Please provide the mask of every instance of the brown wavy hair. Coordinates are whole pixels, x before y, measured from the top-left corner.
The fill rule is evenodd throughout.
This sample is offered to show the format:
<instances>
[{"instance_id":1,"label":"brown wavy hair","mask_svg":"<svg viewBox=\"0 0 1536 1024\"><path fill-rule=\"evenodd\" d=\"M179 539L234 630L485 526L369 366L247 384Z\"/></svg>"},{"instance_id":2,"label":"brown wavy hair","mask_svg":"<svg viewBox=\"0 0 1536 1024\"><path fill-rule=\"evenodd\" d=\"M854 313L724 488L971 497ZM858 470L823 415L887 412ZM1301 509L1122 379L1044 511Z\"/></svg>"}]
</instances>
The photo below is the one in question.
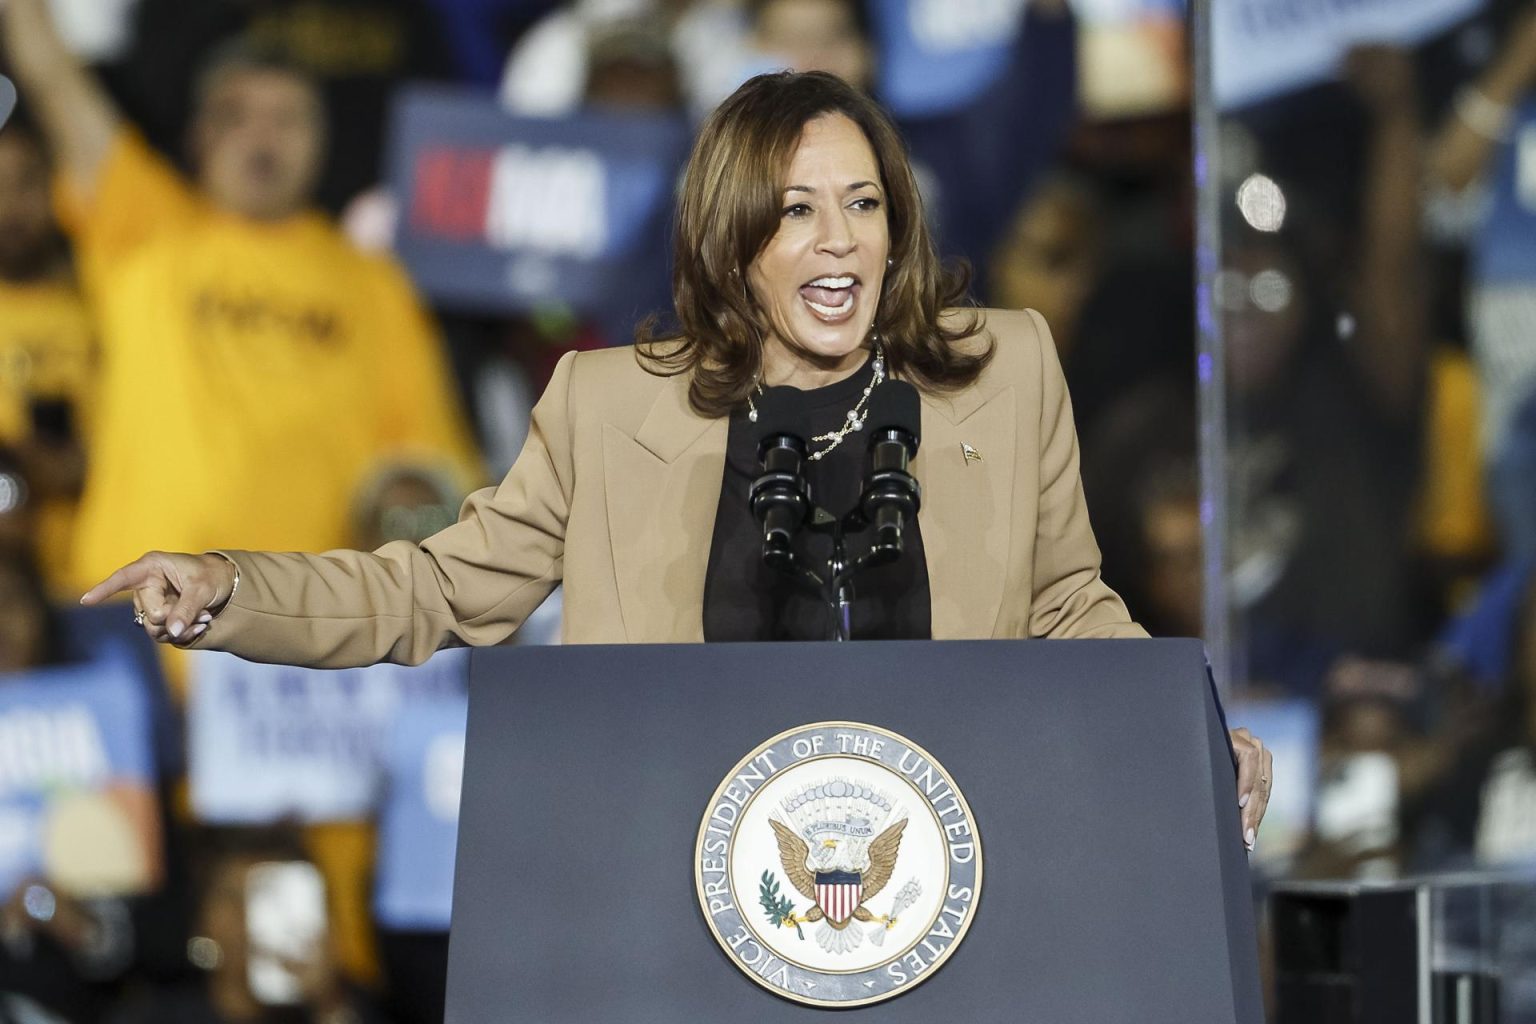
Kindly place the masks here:
<instances>
[{"instance_id":1,"label":"brown wavy hair","mask_svg":"<svg viewBox=\"0 0 1536 1024\"><path fill-rule=\"evenodd\" d=\"M820 72L782 72L752 77L712 113L701 128L684 174L675 227L672 297L677 324L665 326L653 315L636 330L637 357L648 371L661 375L691 374L690 402L700 414L720 417L744 402L760 375L769 321L745 284L748 267L777 232L781 218L783 179L805 125L819 116L838 112L858 124L874 152L885 194L892 263L885 275L875 323L891 372L929 391L958 389L974 382L994 354L991 338L977 351L964 351L955 344L981 330L981 317L968 298L970 274L964 263L950 269L941 265L925 222L919 191L899 132L878 104L835 76ZM972 306L966 314L942 316L946 308Z\"/></svg>"}]
</instances>

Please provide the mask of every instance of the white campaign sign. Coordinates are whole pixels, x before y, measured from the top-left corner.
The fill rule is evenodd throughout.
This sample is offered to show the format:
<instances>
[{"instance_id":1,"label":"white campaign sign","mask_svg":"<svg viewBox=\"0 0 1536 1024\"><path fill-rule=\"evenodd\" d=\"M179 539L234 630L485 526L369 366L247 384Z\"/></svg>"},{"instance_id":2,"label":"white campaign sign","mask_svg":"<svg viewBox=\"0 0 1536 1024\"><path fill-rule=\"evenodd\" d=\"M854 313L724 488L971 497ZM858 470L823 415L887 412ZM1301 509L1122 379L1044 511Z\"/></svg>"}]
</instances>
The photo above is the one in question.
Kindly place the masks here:
<instances>
[{"instance_id":1,"label":"white campaign sign","mask_svg":"<svg viewBox=\"0 0 1536 1024\"><path fill-rule=\"evenodd\" d=\"M188 724L189 768L193 809L200 819L220 823L262 823L290 817L303 821L352 820L370 816L378 802L384 747L402 704L410 698L463 693L467 676L467 651L444 651L416 669L387 664L358 669L327 671L251 663L223 653L201 652L194 657Z\"/></svg>"},{"instance_id":2,"label":"white campaign sign","mask_svg":"<svg viewBox=\"0 0 1536 1024\"><path fill-rule=\"evenodd\" d=\"M1353 46L1366 43L1413 44L1423 40L1483 7L1483 0L1216 0L1211 4L1214 93L1219 108L1233 109L1326 80L1338 74L1344 55Z\"/></svg>"}]
</instances>

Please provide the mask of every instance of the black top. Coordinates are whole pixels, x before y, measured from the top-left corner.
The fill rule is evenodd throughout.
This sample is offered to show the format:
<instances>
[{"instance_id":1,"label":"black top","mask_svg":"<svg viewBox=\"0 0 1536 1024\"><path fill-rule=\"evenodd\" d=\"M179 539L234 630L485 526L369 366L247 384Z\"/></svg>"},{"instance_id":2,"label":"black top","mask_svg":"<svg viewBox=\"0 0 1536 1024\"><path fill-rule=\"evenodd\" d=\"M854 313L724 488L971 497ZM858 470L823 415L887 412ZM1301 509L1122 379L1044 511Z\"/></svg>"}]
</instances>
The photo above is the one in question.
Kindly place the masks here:
<instances>
[{"instance_id":1,"label":"black top","mask_svg":"<svg viewBox=\"0 0 1536 1024\"><path fill-rule=\"evenodd\" d=\"M762 563L762 532L748 505L748 490L761 471L756 449L759 429L742 409L731 416L720 502L717 511L704 592L703 629L705 641L827 640L833 621L819 594ZM904 552L897 562L869 568L855 578L851 620L854 639L926 639L931 637L930 591L923 546L916 520L904 530ZM856 507L868 465L868 432L853 432L823 459L804 463L813 501L838 518ZM873 376L872 364L868 362L846 380L795 395L797 417L814 436L839 428ZM804 529L796 539L796 556L823 576L832 547L831 537ZM852 534L846 547L851 561L867 550L869 534ZM829 443L807 440L810 452L819 451Z\"/></svg>"}]
</instances>

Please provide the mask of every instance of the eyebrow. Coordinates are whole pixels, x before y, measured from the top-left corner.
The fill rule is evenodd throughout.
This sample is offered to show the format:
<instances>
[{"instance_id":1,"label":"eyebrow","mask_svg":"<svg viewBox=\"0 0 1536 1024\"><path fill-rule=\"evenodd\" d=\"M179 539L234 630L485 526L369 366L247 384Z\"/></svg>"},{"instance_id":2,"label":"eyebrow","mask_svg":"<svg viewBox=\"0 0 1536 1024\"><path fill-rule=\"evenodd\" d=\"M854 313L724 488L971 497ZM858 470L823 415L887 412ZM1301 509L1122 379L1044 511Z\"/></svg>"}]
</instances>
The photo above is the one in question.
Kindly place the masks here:
<instances>
[{"instance_id":1,"label":"eyebrow","mask_svg":"<svg viewBox=\"0 0 1536 1024\"><path fill-rule=\"evenodd\" d=\"M846 186L845 191L852 192L861 188L870 187L880 190L879 184L874 181L866 180L852 183ZM818 190L812 186L795 184L784 187L784 192L801 192L815 194Z\"/></svg>"}]
</instances>

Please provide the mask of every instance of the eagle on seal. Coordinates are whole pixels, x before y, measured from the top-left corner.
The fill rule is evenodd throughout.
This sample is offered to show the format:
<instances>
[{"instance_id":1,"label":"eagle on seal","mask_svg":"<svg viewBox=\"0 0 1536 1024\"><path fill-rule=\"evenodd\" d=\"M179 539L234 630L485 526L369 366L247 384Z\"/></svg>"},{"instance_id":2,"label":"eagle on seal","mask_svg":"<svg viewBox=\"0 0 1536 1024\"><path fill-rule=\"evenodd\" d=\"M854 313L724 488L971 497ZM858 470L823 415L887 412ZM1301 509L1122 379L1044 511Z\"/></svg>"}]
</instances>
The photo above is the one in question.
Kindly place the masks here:
<instances>
[{"instance_id":1,"label":"eagle on seal","mask_svg":"<svg viewBox=\"0 0 1536 1024\"><path fill-rule=\"evenodd\" d=\"M842 932L852 920L868 922L876 919L863 904L877 895L888 883L893 873L907 819L903 818L888 827L867 845L867 864L838 864L839 858L829 857L826 850L813 851L809 843L779 820L769 819L775 834L782 865L793 887L815 905L802 920L811 923L824 920L834 932ZM833 945L851 948L857 945L857 930L846 934L854 939L837 941Z\"/></svg>"}]
</instances>

